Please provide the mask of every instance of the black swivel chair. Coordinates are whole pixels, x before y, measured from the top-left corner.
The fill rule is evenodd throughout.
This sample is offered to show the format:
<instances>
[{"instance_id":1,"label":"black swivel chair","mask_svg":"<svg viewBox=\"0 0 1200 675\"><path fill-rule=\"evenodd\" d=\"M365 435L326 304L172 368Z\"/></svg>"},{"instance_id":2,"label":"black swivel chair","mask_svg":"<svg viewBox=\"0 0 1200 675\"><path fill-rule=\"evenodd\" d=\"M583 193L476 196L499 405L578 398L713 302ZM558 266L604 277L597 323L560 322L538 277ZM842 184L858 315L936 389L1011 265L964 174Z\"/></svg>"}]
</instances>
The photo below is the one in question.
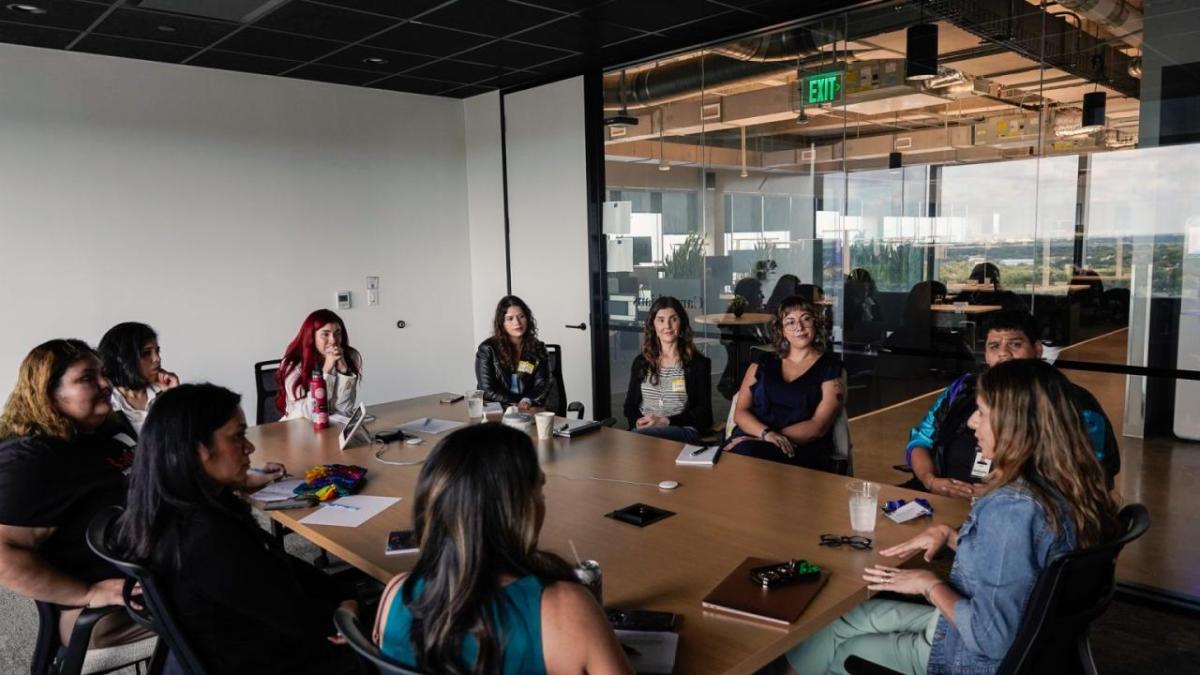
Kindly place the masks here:
<instances>
[{"instance_id":1,"label":"black swivel chair","mask_svg":"<svg viewBox=\"0 0 1200 675\"><path fill-rule=\"evenodd\" d=\"M382 675L421 675L416 671L410 670L381 653L377 646L370 641L360 630L357 619L353 613L345 608L338 608L334 615L334 624L337 630L346 640L367 668L367 672L376 672Z\"/></svg>"},{"instance_id":2,"label":"black swivel chair","mask_svg":"<svg viewBox=\"0 0 1200 675\"><path fill-rule=\"evenodd\" d=\"M38 613L38 631L31 666L31 675L77 675L82 672L92 631L99 620L111 614L123 611L123 607L115 606L83 609L76 621L67 644L62 644L59 631L61 607L52 603L35 601ZM98 668L94 662L90 667L90 675L100 675L126 668L132 664L140 674L142 664L150 664L151 658L146 652L150 648L134 643L106 649L114 651ZM155 672L151 667L148 672Z\"/></svg>"},{"instance_id":3,"label":"black swivel chair","mask_svg":"<svg viewBox=\"0 0 1200 675\"><path fill-rule=\"evenodd\" d=\"M111 524L122 512L124 508L113 506L102 510L95 516L89 525L86 535L88 545L96 554L118 568L127 578L124 589L124 597L129 614L137 623L150 629L159 635L159 647L156 651L154 660L161 664L168 659L172 662L170 672L186 675L206 675L206 670L189 645L178 625L171 616L157 579L149 570L138 564L118 558L108 545L107 534ZM135 599L132 595L135 582L141 585L142 595ZM152 664L151 672L162 672L162 664L156 670Z\"/></svg>"},{"instance_id":4,"label":"black swivel chair","mask_svg":"<svg viewBox=\"0 0 1200 675\"><path fill-rule=\"evenodd\" d=\"M554 400L555 414L564 418L571 412L577 413L577 419L583 419L585 408L582 402L576 401L567 403L567 396L562 371L562 349L560 345L554 344L546 344L545 347L548 353L550 370L554 378L555 385Z\"/></svg>"},{"instance_id":5,"label":"black swivel chair","mask_svg":"<svg viewBox=\"0 0 1200 675\"><path fill-rule=\"evenodd\" d=\"M275 376L281 362L279 359L257 362L254 366L257 401L256 421L257 425L278 421L282 416L275 403L275 398L279 389L275 380Z\"/></svg>"},{"instance_id":6,"label":"black swivel chair","mask_svg":"<svg viewBox=\"0 0 1200 675\"><path fill-rule=\"evenodd\" d=\"M1115 569L1118 555L1124 546L1143 535L1150 524L1148 510L1142 504L1129 504L1119 512L1124 533L1114 541L1084 550L1066 553L1055 558L1039 577L1032 592L1013 643L997 670L996 675L1029 675L1045 673L1096 675L1097 669L1092 657L1088 633L1090 624L1107 610L1115 594ZM854 675L893 675L894 671L852 655L844 664L846 671Z\"/></svg>"}]
</instances>

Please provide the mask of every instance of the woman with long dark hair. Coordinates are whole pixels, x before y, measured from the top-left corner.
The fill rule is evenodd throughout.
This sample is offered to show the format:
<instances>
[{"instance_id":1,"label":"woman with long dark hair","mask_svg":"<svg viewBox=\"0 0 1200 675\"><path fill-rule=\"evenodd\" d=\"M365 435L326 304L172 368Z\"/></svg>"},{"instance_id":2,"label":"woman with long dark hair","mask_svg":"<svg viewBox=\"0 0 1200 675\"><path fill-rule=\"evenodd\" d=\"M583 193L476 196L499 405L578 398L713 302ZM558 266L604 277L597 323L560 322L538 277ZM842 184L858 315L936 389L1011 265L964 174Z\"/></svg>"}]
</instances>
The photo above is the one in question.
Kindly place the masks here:
<instances>
[{"instance_id":1,"label":"woman with long dark hair","mask_svg":"<svg viewBox=\"0 0 1200 675\"><path fill-rule=\"evenodd\" d=\"M212 672L274 672L339 673L356 672L357 664L349 648L333 644L332 615L339 604L357 610L357 603L328 576L286 553L252 518L248 504L237 495L248 490L249 455L256 449L246 437L246 424L238 394L213 384L186 384L162 394L146 419L130 481L127 506L110 535L122 556L147 566L160 579L173 615L201 661Z\"/></svg>"},{"instance_id":2,"label":"woman with long dark hair","mask_svg":"<svg viewBox=\"0 0 1200 675\"><path fill-rule=\"evenodd\" d=\"M623 409L631 429L637 433L689 443L699 443L703 431L707 431L713 424L711 397L711 361L695 347L687 313L677 298L663 295L651 305L643 331L641 353L634 359Z\"/></svg>"},{"instance_id":3,"label":"woman with long dark hair","mask_svg":"<svg viewBox=\"0 0 1200 675\"><path fill-rule=\"evenodd\" d=\"M286 419L311 418L313 405L309 386L313 372L320 372L325 382L327 409L330 414L351 415L357 406L357 387L362 371L362 359L360 353L351 346L345 324L338 315L327 309L313 311L305 318L298 332L286 348L276 375L276 382L280 386L275 403Z\"/></svg>"},{"instance_id":4,"label":"woman with long dark hair","mask_svg":"<svg viewBox=\"0 0 1200 675\"><path fill-rule=\"evenodd\" d=\"M548 408L553 412L558 402L553 400L555 393L554 381L545 345L538 339L537 324L529 307L522 299L513 294L502 298L497 305L493 322L493 335L479 345L475 358L475 370L478 389L482 391L485 399L508 406L515 405L524 410L532 408Z\"/></svg>"},{"instance_id":5,"label":"woman with long dark hair","mask_svg":"<svg viewBox=\"0 0 1200 675\"><path fill-rule=\"evenodd\" d=\"M993 365L978 378L977 409L970 421L983 456L993 462L984 492L959 530L937 524L909 541L881 551L883 556L906 556L920 551L928 561L945 545L957 551L948 581L925 569L903 569L878 564L864 571L869 590L924 596L930 605L873 598L851 611L787 654L792 668L799 673L824 673L854 654L903 673L993 673L1009 650L1037 578L1057 554L1104 543L1119 534L1118 508L1106 487L1103 473L1071 398L1069 381L1052 366L1036 359L1019 359Z\"/></svg>"},{"instance_id":6,"label":"woman with long dark hair","mask_svg":"<svg viewBox=\"0 0 1200 675\"><path fill-rule=\"evenodd\" d=\"M147 324L135 322L123 322L112 327L102 337L98 347L103 363L103 372L113 387L111 401L115 412L121 413L134 433L139 433L149 408L156 396L166 390L179 385L180 381L176 374L162 368L162 359L157 333Z\"/></svg>"},{"instance_id":7,"label":"woman with long dark hair","mask_svg":"<svg viewBox=\"0 0 1200 675\"><path fill-rule=\"evenodd\" d=\"M735 429L725 447L731 452L788 464L829 471L834 469L833 426L844 405L843 366L839 358L828 352L829 341L818 307L800 296L793 296L782 301L772 324L776 353L762 358L748 368L742 382L734 413Z\"/></svg>"},{"instance_id":8,"label":"woman with long dark hair","mask_svg":"<svg viewBox=\"0 0 1200 675\"><path fill-rule=\"evenodd\" d=\"M528 435L493 422L457 430L434 448L423 465L415 490L412 522L421 553L410 574L398 576L389 583L380 602L375 638L384 654L424 673L501 673L505 675L549 673L632 673L597 601L576 580L570 566L560 558L537 547L546 510L543 492L545 478Z\"/></svg>"}]
</instances>

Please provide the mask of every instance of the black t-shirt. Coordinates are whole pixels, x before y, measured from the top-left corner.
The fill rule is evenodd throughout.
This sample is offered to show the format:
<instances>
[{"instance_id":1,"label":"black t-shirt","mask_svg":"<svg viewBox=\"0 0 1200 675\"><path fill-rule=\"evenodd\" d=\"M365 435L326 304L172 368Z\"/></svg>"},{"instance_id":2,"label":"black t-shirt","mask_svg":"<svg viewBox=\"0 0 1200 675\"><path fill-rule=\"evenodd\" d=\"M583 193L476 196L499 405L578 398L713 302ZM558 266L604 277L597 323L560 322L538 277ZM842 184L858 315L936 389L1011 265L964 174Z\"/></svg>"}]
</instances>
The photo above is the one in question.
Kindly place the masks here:
<instances>
[{"instance_id":1,"label":"black t-shirt","mask_svg":"<svg viewBox=\"0 0 1200 675\"><path fill-rule=\"evenodd\" d=\"M19 437L0 444L0 524L22 527L53 527L56 531L38 547L38 554L57 570L90 584L103 579L119 577L120 572L92 552L86 543L85 532L90 521L100 509L112 505L125 505L127 486L122 471L128 468L131 454L127 448L104 433L80 435L70 441L44 436Z\"/></svg>"}]
</instances>

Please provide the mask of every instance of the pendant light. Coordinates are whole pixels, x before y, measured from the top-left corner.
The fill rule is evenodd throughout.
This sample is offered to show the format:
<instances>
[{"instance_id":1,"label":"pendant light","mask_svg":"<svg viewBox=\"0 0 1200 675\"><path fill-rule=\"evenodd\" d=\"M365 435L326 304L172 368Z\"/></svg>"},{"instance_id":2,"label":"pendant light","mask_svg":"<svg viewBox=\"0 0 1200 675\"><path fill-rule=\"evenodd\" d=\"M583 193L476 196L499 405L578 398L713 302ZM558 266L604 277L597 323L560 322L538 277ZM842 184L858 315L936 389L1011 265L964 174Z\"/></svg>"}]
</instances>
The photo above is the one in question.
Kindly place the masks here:
<instances>
[{"instance_id":1,"label":"pendant light","mask_svg":"<svg viewBox=\"0 0 1200 675\"><path fill-rule=\"evenodd\" d=\"M624 128L638 125L638 118L628 114L626 100L625 77L626 73L624 69L620 73L619 88L619 98L621 105L621 109L620 113L604 118L603 122L605 126Z\"/></svg>"},{"instance_id":2,"label":"pendant light","mask_svg":"<svg viewBox=\"0 0 1200 675\"><path fill-rule=\"evenodd\" d=\"M748 177L747 163L746 134L746 127L741 125L741 170L739 175L742 179Z\"/></svg>"},{"instance_id":3,"label":"pendant light","mask_svg":"<svg viewBox=\"0 0 1200 675\"><path fill-rule=\"evenodd\" d=\"M926 80L937 76L938 46L938 26L933 23L924 23L924 6L922 6L921 18L922 22L909 27L906 32L906 80Z\"/></svg>"},{"instance_id":4,"label":"pendant light","mask_svg":"<svg viewBox=\"0 0 1200 675\"><path fill-rule=\"evenodd\" d=\"M1102 127L1105 125L1106 107L1106 93L1101 91L1094 91L1083 95L1083 109L1081 122L1081 126L1085 128L1096 127Z\"/></svg>"},{"instance_id":5,"label":"pendant light","mask_svg":"<svg viewBox=\"0 0 1200 675\"><path fill-rule=\"evenodd\" d=\"M663 108L659 108L659 161L658 170L663 172L670 171L671 165L665 161L665 145L664 141L665 125L665 112Z\"/></svg>"}]
</instances>

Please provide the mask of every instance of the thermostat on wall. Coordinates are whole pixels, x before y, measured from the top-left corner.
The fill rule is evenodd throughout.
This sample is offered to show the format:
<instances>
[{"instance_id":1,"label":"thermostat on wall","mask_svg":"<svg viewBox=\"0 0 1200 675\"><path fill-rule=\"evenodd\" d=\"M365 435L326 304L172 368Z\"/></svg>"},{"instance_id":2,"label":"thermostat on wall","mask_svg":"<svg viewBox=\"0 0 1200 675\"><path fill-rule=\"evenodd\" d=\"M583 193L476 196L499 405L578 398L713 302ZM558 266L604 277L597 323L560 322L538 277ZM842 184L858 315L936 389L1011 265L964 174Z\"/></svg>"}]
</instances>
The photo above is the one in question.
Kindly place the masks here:
<instances>
[{"instance_id":1,"label":"thermostat on wall","mask_svg":"<svg viewBox=\"0 0 1200 675\"><path fill-rule=\"evenodd\" d=\"M344 310L352 308L351 291L338 291L336 294L337 305L339 309Z\"/></svg>"}]
</instances>

